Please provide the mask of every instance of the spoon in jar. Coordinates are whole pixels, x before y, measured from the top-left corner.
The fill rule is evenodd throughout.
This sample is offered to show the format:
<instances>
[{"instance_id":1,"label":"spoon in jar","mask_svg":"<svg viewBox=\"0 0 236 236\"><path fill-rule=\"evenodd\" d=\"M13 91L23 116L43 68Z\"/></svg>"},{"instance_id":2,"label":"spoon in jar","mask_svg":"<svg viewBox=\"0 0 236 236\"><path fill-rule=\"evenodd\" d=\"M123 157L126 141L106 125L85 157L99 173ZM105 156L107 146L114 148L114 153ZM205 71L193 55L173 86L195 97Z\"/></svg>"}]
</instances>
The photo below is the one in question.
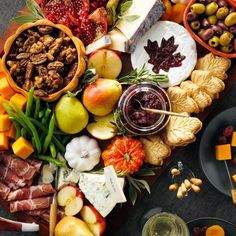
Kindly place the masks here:
<instances>
[{"instance_id":1,"label":"spoon in jar","mask_svg":"<svg viewBox=\"0 0 236 236\"><path fill-rule=\"evenodd\" d=\"M134 102L133 100L135 107L140 108L145 111L153 112L154 113L167 115L174 116L185 117L189 117L188 115L174 112L161 110L157 109L146 108L142 106L141 102L136 99L134 99Z\"/></svg>"}]
</instances>

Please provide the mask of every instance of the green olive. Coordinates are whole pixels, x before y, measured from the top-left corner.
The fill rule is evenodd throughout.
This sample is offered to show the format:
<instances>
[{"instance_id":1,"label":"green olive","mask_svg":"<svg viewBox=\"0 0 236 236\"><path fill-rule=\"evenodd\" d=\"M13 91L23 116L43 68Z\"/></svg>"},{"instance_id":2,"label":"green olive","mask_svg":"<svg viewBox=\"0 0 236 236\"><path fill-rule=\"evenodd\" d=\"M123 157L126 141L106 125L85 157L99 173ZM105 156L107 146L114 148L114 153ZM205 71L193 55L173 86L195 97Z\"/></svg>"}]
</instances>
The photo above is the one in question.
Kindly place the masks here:
<instances>
[{"instance_id":1,"label":"green olive","mask_svg":"<svg viewBox=\"0 0 236 236\"><path fill-rule=\"evenodd\" d=\"M228 8L224 6L224 7L219 8L216 13L216 15L217 19L221 19L222 20L226 18L229 13L229 9Z\"/></svg>"},{"instance_id":2,"label":"green olive","mask_svg":"<svg viewBox=\"0 0 236 236\"><path fill-rule=\"evenodd\" d=\"M212 16L208 16L208 18L207 18L209 23L212 25L216 25L217 21L217 19L216 15L210 15Z\"/></svg>"},{"instance_id":3,"label":"green olive","mask_svg":"<svg viewBox=\"0 0 236 236\"><path fill-rule=\"evenodd\" d=\"M236 24L236 12L233 12L229 14L225 19L224 24L229 27L230 26L234 26L232 25Z\"/></svg>"},{"instance_id":4,"label":"green olive","mask_svg":"<svg viewBox=\"0 0 236 236\"><path fill-rule=\"evenodd\" d=\"M203 34L205 31L205 29L200 29L197 34L199 34L197 35L201 38Z\"/></svg>"},{"instance_id":5,"label":"green olive","mask_svg":"<svg viewBox=\"0 0 236 236\"><path fill-rule=\"evenodd\" d=\"M205 13L208 15L212 15L216 13L218 9L218 4L216 2L212 2L206 5Z\"/></svg>"},{"instance_id":6,"label":"green olive","mask_svg":"<svg viewBox=\"0 0 236 236\"><path fill-rule=\"evenodd\" d=\"M220 49L222 52L229 53L233 51L233 46L234 45L230 44L226 46L222 46Z\"/></svg>"},{"instance_id":7,"label":"green olive","mask_svg":"<svg viewBox=\"0 0 236 236\"><path fill-rule=\"evenodd\" d=\"M199 15L204 13L205 11L205 5L200 3L193 3L195 4L191 5L190 10L191 8L191 12L198 14L199 14Z\"/></svg>"},{"instance_id":8,"label":"green olive","mask_svg":"<svg viewBox=\"0 0 236 236\"><path fill-rule=\"evenodd\" d=\"M225 31L220 37L220 45L223 46L228 46L233 38L234 37L233 34L227 31Z\"/></svg>"},{"instance_id":9,"label":"green olive","mask_svg":"<svg viewBox=\"0 0 236 236\"><path fill-rule=\"evenodd\" d=\"M215 36L213 36L210 40L209 38L208 44L212 47L218 47L219 45L219 41L220 41L219 37Z\"/></svg>"},{"instance_id":10,"label":"green olive","mask_svg":"<svg viewBox=\"0 0 236 236\"><path fill-rule=\"evenodd\" d=\"M198 30L200 27L201 26L200 21L196 20L194 22L193 20L190 24L191 28L194 30Z\"/></svg>"}]
</instances>

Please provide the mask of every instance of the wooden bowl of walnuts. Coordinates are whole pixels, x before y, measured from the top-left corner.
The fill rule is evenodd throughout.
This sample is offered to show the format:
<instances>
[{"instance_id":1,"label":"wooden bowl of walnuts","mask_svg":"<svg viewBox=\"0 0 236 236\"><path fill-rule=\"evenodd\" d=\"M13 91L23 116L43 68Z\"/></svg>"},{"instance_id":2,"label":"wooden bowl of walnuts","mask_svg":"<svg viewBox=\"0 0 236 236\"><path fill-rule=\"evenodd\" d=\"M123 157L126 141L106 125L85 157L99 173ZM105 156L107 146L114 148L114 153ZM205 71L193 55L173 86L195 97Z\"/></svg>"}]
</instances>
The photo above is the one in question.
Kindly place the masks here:
<instances>
[{"instance_id":1,"label":"wooden bowl of walnuts","mask_svg":"<svg viewBox=\"0 0 236 236\"><path fill-rule=\"evenodd\" d=\"M79 78L84 73L86 66L86 64L84 59L85 51L83 44L78 38L74 37L69 29L63 25L58 24L54 24L50 21L46 20L40 20L33 23L27 23L18 28L14 35L8 38L4 46L4 55L2 59L2 66L7 76L8 82L15 91L27 96L31 87L34 87L35 95L48 102L54 101L60 97L62 93L73 90L77 87Z\"/></svg>"}]
</instances>

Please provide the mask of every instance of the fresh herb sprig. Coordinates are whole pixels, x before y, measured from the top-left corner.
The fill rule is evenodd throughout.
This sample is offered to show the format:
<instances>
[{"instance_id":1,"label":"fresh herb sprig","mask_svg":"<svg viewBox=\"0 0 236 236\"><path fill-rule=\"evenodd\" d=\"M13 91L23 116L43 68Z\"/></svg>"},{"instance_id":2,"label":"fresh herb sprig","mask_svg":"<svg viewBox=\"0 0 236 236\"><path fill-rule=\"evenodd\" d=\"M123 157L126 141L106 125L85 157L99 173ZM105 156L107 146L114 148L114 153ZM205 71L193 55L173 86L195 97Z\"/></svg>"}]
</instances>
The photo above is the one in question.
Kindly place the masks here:
<instances>
[{"instance_id":1,"label":"fresh herb sprig","mask_svg":"<svg viewBox=\"0 0 236 236\"><path fill-rule=\"evenodd\" d=\"M157 83L164 82L168 82L168 76L163 74L150 74L148 69L144 66L146 65L144 64L139 72L137 68L130 72L129 74L122 77L118 79L119 82L124 85L138 84L142 82L150 82Z\"/></svg>"},{"instance_id":2,"label":"fresh herb sprig","mask_svg":"<svg viewBox=\"0 0 236 236\"><path fill-rule=\"evenodd\" d=\"M116 134L116 135L120 136L123 135L127 135L127 132L123 126L120 122L121 110L117 108L117 110L116 108L113 112L113 122L111 122L112 124L116 126L117 129Z\"/></svg>"},{"instance_id":3,"label":"fresh herb sprig","mask_svg":"<svg viewBox=\"0 0 236 236\"><path fill-rule=\"evenodd\" d=\"M13 17L13 21L15 21L20 24L28 23L30 22L34 22L41 19L45 19L45 17L40 7L36 1L34 0L26 0L26 4L29 11L30 12L21 11L21 15L14 18Z\"/></svg>"}]
</instances>

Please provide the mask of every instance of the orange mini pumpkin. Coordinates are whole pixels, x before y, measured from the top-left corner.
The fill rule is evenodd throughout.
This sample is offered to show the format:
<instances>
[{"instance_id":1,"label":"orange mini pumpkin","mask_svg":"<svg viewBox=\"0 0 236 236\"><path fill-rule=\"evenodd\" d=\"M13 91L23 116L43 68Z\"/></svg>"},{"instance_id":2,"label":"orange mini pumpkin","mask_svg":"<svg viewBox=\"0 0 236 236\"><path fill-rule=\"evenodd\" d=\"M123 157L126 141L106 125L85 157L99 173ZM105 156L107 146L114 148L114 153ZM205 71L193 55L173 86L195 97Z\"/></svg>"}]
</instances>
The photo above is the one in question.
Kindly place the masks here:
<instances>
[{"instance_id":1,"label":"orange mini pumpkin","mask_svg":"<svg viewBox=\"0 0 236 236\"><path fill-rule=\"evenodd\" d=\"M64 32L70 37L76 48L78 57L78 67L76 72L74 76L70 82L64 87L60 90L54 93L50 94L46 97L42 97L41 100L42 99L49 102L57 100L62 94L73 90L77 87L79 78L84 72L86 68L86 63L84 58L85 56L85 49L83 44L80 39L74 36L73 35L70 29L63 25L59 24L55 24L48 20L39 20L33 23L28 23L24 24L18 28L16 32L10 37L9 37L4 46L4 53L1 64L3 70L6 74L7 79L11 87L17 92L18 92L27 97L29 92L25 90L17 85L13 79L8 69L7 70L6 61L7 57L17 37L23 32L28 29L36 26L45 25L53 27L58 29Z\"/></svg>"},{"instance_id":2,"label":"orange mini pumpkin","mask_svg":"<svg viewBox=\"0 0 236 236\"><path fill-rule=\"evenodd\" d=\"M128 172L127 175L132 174L138 171L142 165L144 160L145 155L141 141L125 136L118 136L113 139L111 143L107 148L107 149L103 151L102 156L103 161L105 166L113 165L114 169L118 172Z\"/></svg>"}]
</instances>

